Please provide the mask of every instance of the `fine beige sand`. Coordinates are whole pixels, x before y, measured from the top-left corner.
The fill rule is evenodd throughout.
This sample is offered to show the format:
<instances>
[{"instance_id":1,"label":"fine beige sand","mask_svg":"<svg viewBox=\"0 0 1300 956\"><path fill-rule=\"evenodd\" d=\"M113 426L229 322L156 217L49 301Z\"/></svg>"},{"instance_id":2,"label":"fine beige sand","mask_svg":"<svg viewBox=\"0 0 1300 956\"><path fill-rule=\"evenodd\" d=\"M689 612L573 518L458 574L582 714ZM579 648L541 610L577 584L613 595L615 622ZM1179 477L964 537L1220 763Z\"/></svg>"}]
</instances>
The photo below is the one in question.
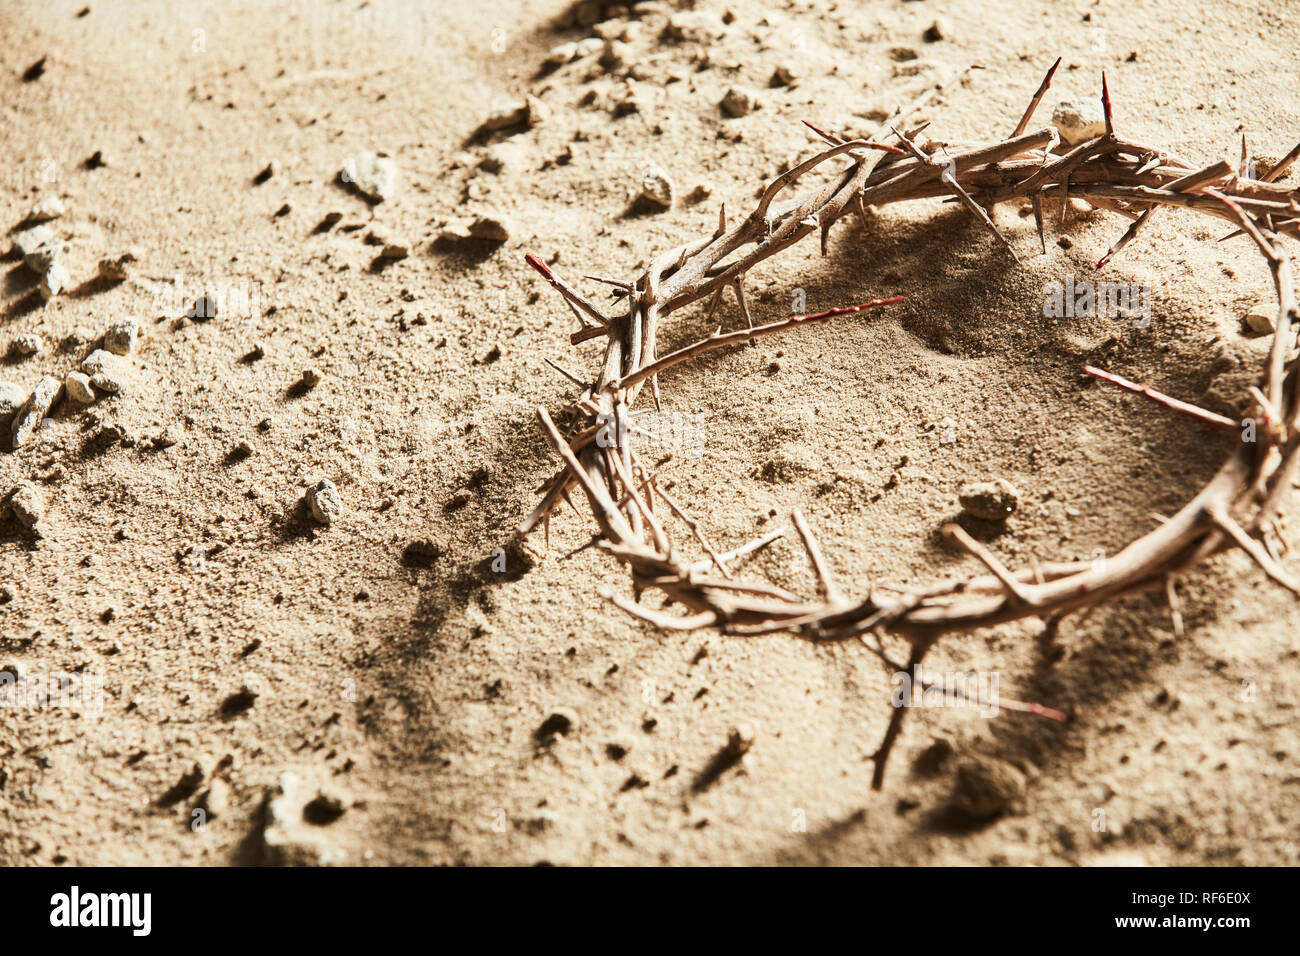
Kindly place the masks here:
<instances>
[{"instance_id":1,"label":"fine beige sand","mask_svg":"<svg viewBox=\"0 0 1300 956\"><path fill-rule=\"evenodd\" d=\"M0 670L35 681L74 675L100 698L0 708L0 862L7 864L1293 864L1300 860L1300 606L1239 553L1216 558L1178 583L1186 632L1177 638L1163 593L1139 594L1047 627L1038 619L942 640L926 669L996 675L1001 695L1063 710L1064 723L1002 709L918 708L908 717L880 793L871 791L872 757L889 718L890 677L863 646L655 630L601 600L602 587L631 596L627 574L591 543L590 515L567 509L520 546L513 537L557 463L535 425L537 405L557 411L576 391L544 359L589 376L601 358L600 341L570 346L574 317L522 259L532 251L595 298L607 293L583 274L633 278L653 253L714 228L720 203L745 216L764 183L818 149L802 121L859 134L939 82L944 88L912 118L936 138L974 144L1007 137L1053 58L1064 59L1038 120L1060 99L1095 99L1105 69L1122 130L1203 163L1250 148L1276 160L1300 138L1299 22L1276 4L1249 2L653 2L624 7L545 0L491 3L15 0L0 5L4 229L16 228L38 199L59 196L71 289L43 305L36 274L11 254L0 299L0 380L29 392L44 374L64 380L111 324L137 318L140 338L121 362L121 393L82 407L65 398L25 445L0 449L0 497L27 481L45 501L37 535L8 513L0 522ZM1233 441L1079 375L1088 361L1210 405L1225 373L1260 350L1241 319L1271 288L1258 254L1216 222L1165 211L1114 260L1107 278L1151 288L1151 324L1042 316L1043 284L1090 268L1127 223L1116 215L1049 203L1046 255L1030 218L1003 206L993 216L1023 257L1018 267L963 209L926 200L844 220L823 259L810 240L749 276L749 300L759 321L902 293L907 303L720 352L663 377L664 407L689 424L654 457L709 539L724 550L786 524L801 507L847 592L920 583L978 567L939 539L965 481L1007 478L1021 506L988 544L1008 565L1111 554L1196 493ZM387 153L398 170L393 195L372 206L336 178L343 161L364 151ZM790 535L740 566L806 594L816 582ZM328 477L343 507L328 527L311 518L303 494ZM667 323L664 351L713 331L695 306ZM672 209L634 202L651 165L673 180ZM96 281L96 264L135 249L127 281ZM719 107L729 88L752 90L758 108L736 118ZM185 316L204 289L227 295L211 318ZM459 238L480 217L508 235L504 242ZM568 63L546 67L552 47L590 38ZM519 123L488 131L489 117L531 102ZM731 329L744 321L729 297L716 320ZM750 745L739 761L726 756L733 732ZM32 333L45 345L25 356L16 341Z\"/></svg>"}]
</instances>

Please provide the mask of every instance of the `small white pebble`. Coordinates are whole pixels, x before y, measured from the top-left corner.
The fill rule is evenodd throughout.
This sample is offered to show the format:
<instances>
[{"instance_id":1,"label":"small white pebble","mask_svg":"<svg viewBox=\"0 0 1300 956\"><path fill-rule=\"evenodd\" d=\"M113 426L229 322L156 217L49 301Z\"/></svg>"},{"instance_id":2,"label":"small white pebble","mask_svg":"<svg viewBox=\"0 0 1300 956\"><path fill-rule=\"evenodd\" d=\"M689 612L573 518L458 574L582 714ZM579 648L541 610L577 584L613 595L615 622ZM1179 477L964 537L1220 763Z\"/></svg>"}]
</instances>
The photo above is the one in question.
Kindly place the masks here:
<instances>
[{"instance_id":1,"label":"small white pebble","mask_svg":"<svg viewBox=\"0 0 1300 956\"><path fill-rule=\"evenodd\" d=\"M104 334L104 348L118 355L127 355L134 346L138 333L138 321L132 318L112 324Z\"/></svg>"},{"instance_id":2,"label":"small white pebble","mask_svg":"<svg viewBox=\"0 0 1300 956\"><path fill-rule=\"evenodd\" d=\"M49 196L37 202L29 211L26 218L28 222L37 223L49 221L58 218L64 214L65 210L63 203L57 196Z\"/></svg>"},{"instance_id":3,"label":"small white pebble","mask_svg":"<svg viewBox=\"0 0 1300 956\"><path fill-rule=\"evenodd\" d=\"M53 261L45 271L40 284L40 291L43 298L48 301L71 285L71 277L60 261Z\"/></svg>"},{"instance_id":4,"label":"small white pebble","mask_svg":"<svg viewBox=\"0 0 1300 956\"><path fill-rule=\"evenodd\" d=\"M22 482L11 493L8 500L9 509L17 521L28 529L34 529L44 515L46 505L38 488L29 482Z\"/></svg>"},{"instance_id":5,"label":"small white pebble","mask_svg":"<svg viewBox=\"0 0 1300 956\"><path fill-rule=\"evenodd\" d=\"M95 349L80 362L80 370L90 376L98 374L113 366L116 362L115 356L104 349Z\"/></svg>"},{"instance_id":6,"label":"small white pebble","mask_svg":"<svg viewBox=\"0 0 1300 956\"><path fill-rule=\"evenodd\" d=\"M1269 334L1275 331L1275 316L1271 313L1268 303L1259 303L1251 308L1244 317L1244 321L1247 327L1253 332L1260 335Z\"/></svg>"},{"instance_id":7,"label":"small white pebble","mask_svg":"<svg viewBox=\"0 0 1300 956\"><path fill-rule=\"evenodd\" d=\"M327 526L340 517L342 512L342 503L336 486L330 479L322 479L307 493L307 501L311 515L315 520Z\"/></svg>"},{"instance_id":8,"label":"small white pebble","mask_svg":"<svg viewBox=\"0 0 1300 956\"><path fill-rule=\"evenodd\" d=\"M90 377L83 372L73 371L66 376L64 386L69 399L80 404L91 404L95 399L95 395L91 385Z\"/></svg>"},{"instance_id":9,"label":"small white pebble","mask_svg":"<svg viewBox=\"0 0 1300 956\"><path fill-rule=\"evenodd\" d=\"M732 118L744 117L759 107L758 99L753 92L742 87L733 87L728 89L720 104L723 113Z\"/></svg>"},{"instance_id":10,"label":"small white pebble","mask_svg":"<svg viewBox=\"0 0 1300 956\"><path fill-rule=\"evenodd\" d=\"M18 353L24 356L30 356L38 353L43 349L44 345L43 339L39 334L29 333L18 336L15 342L15 347Z\"/></svg>"},{"instance_id":11,"label":"small white pebble","mask_svg":"<svg viewBox=\"0 0 1300 956\"><path fill-rule=\"evenodd\" d=\"M643 199L666 209L673 205L674 188L673 182L666 172L656 165L651 165L642 174L640 195Z\"/></svg>"},{"instance_id":12,"label":"small white pebble","mask_svg":"<svg viewBox=\"0 0 1300 956\"><path fill-rule=\"evenodd\" d=\"M1052 117L1052 123L1058 130L1064 143L1074 145L1093 139L1104 134L1106 130L1102 108L1098 100L1089 99L1081 101L1062 101L1056 105Z\"/></svg>"}]
</instances>

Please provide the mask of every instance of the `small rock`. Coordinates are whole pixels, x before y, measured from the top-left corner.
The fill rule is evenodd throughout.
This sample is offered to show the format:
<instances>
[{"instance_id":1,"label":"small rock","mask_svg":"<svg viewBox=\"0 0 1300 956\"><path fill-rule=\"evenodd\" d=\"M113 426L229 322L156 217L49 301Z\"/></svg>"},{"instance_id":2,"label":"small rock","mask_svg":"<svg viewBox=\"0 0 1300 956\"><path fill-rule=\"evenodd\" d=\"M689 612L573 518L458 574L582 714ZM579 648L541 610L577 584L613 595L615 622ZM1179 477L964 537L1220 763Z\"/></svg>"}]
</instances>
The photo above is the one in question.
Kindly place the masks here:
<instances>
[{"instance_id":1,"label":"small rock","mask_svg":"<svg viewBox=\"0 0 1300 956\"><path fill-rule=\"evenodd\" d=\"M124 388L124 381L115 372L102 372L92 376L90 381L95 388L108 394L115 395L120 394Z\"/></svg>"},{"instance_id":2,"label":"small rock","mask_svg":"<svg viewBox=\"0 0 1300 956\"><path fill-rule=\"evenodd\" d=\"M408 248L404 245L390 243L386 243L382 249L377 258L384 261L399 261L408 257Z\"/></svg>"},{"instance_id":3,"label":"small rock","mask_svg":"<svg viewBox=\"0 0 1300 956\"><path fill-rule=\"evenodd\" d=\"M228 812L230 791L229 785L223 780L218 778L211 781L207 789L201 794L197 803L197 807L203 810L209 818L219 818Z\"/></svg>"},{"instance_id":4,"label":"small rock","mask_svg":"<svg viewBox=\"0 0 1300 956\"><path fill-rule=\"evenodd\" d=\"M1246 314L1243 321L1248 329L1255 334L1261 335L1272 334L1275 330L1275 314L1270 308L1269 303L1259 303L1251 308Z\"/></svg>"},{"instance_id":5,"label":"small rock","mask_svg":"<svg viewBox=\"0 0 1300 956\"><path fill-rule=\"evenodd\" d=\"M113 354L104 349L95 349L83 359L79 366L81 371L89 376L93 376L112 368L117 364L118 360Z\"/></svg>"},{"instance_id":6,"label":"small rock","mask_svg":"<svg viewBox=\"0 0 1300 956\"><path fill-rule=\"evenodd\" d=\"M720 104L721 111L729 117L736 118L745 116L757 109L759 105L756 95L751 91L742 87L733 87L728 89Z\"/></svg>"},{"instance_id":7,"label":"small rock","mask_svg":"<svg viewBox=\"0 0 1300 956\"><path fill-rule=\"evenodd\" d=\"M551 49L543 63L544 70L554 70L578 58L578 42L568 42L556 46Z\"/></svg>"},{"instance_id":8,"label":"small rock","mask_svg":"<svg viewBox=\"0 0 1300 956\"><path fill-rule=\"evenodd\" d=\"M42 297L47 301L51 299L70 286L71 282L71 277L61 262L55 261L45 270L39 287Z\"/></svg>"},{"instance_id":9,"label":"small rock","mask_svg":"<svg viewBox=\"0 0 1300 956\"><path fill-rule=\"evenodd\" d=\"M1019 493L1005 478L988 482L968 483L961 488L958 497L963 512L972 516L988 520L1004 520L1017 509L1019 501Z\"/></svg>"},{"instance_id":10,"label":"small rock","mask_svg":"<svg viewBox=\"0 0 1300 956\"><path fill-rule=\"evenodd\" d=\"M540 743L547 744L553 742L557 736L567 736L576 730L579 725L579 718L577 712L567 707L555 707L533 734Z\"/></svg>"},{"instance_id":11,"label":"small rock","mask_svg":"<svg viewBox=\"0 0 1300 956\"><path fill-rule=\"evenodd\" d=\"M509 221L503 217L488 215L484 215L476 218L469 227L469 234L471 238L503 243L509 239L511 232Z\"/></svg>"},{"instance_id":12,"label":"small rock","mask_svg":"<svg viewBox=\"0 0 1300 956\"><path fill-rule=\"evenodd\" d=\"M307 389L311 389L317 386L324 378L324 373L315 367L308 367L302 372L301 381L303 386Z\"/></svg>"},{"instance_id":13,"label":"small rock","mask_svg":"<svg viewBox=\"0 0 1300 956\"><path fill-rule=\"evenodd\" d=\"M44 346L43 339L39 334L29 333L18 336L14 344L14 348L20 355L27 356L36 354L42 350Z\"/></svg>"},{"instance_id":14,"label":"small rock","mask_svg":"<svg viewBox=\"0 0 1300 956\"><path fill-rule=\"evenodd\" d=\"M104 334L104 349L119 355L125 355L129 354L135 343L138 333L138 321L133 318L112 324Z\"/></svg>"},{"instance_id":15,"label":"small rock","mask_svg":"<svg viewBox=\"0 0 1300 956\"><path fill-rule=\"evenodd\" d=\"M94 402L95 395L91 385L90 377L83 372L73 371L66 376L64 384L65 390L70 400L80 404L89 404Z\"/></svg>"},{"instance_id":16,"label":"small rock","mask_svg":"<svg viewBox=\"0 0 1300 956\"><path fill-rule=\"evenodd\" d=\"M45 260L37 260L38 265L33 265L32 257L36 255L38 251L46 247L57 245L59 241L54 233L48 226L38 225L33 228L18 232L13 241L13 250L15 254L23 258L27 265L37 271L42 271L37 266Z\"/></svg>"},{"instance_id":17,"label":"small rock","mask_svg":"<svg viewBox=\"0 0 1300 956\"><path fill-rule=\"evenodd\" d=\"M651 166L642 174L640 197L653 204L666 209L673 205L674 185L670 177L659 166Z\"/></svg>"},{"instance_id":18,"label":"small rock","mask_svg":"<svg viewBox=\"0 0 1300 956\"><path fill-rule=\"evenodd\" d=\"M285 866L305 866L336 865L346 862L346 852L329 840L327 826L342 816L346 808L344 800L338 795L308 783L296 773L286 772L281 775L276 789L270 794L266 804L265 825L261 834L268 863Z\"/></svg>"},{"instance_id":19,"label":"small rock","mask_svg":"<svg viewBox=\"0 0 1300 956\"><path fill-rule=\"evenodd\" d=\"M45 505L42 495L37 487L29 482L21 482L10 494L8 500L8 508L18 522L27 528L34 530L44 515Z\"/></svg>"},{"instance_id":20,"label":"small rock","mask_svg":"<svg viewBox=\"0 0 1300 956\"><path fill-rule=\"evenodd\" d=\"M529 115L529 107L526 100L517 100L497 104L487 118L480 124L479 133L484 134L527 124Z\"/></svg>"},{"instance_id":21,"label":"small rock","mask_svg":"<svg viewBox=\"0 0 1300 956\"><path fill-rule=\"evenodd\" d=\"M1090 99L1081 101L1063 101L1057 104L1052 114L1052 123L1060 134L1063 142L1069 145L1075 145L1097 137L1105 133L1105 121L1100 102Z\"/></svg>"},{"instance_id":22,"label":"small rock","mask_svg":"<svg viewBox=\"0 0 1300 956\"><path fill-rule=\"evenodd\" d=\"M968 758L958 766L952 804L957 809L973 817L986 818L1006 811L1019 799L1025 790L1026 782L1024 775L1016 768L1005 762L982 758Z\"/></svg>"},{"instance_id":23,"label":"small rock","mask_svg":"<svg viewBox=\"0 0 1300 956\"><path fill-rule=\"evenodd\" d=\"M14 414L11 427L12 444L15 449L25 444L48 414L62 391L62 383L56 378L47 375L42 377L24 403Z\"/></svg>"},{"instance_id":24,"label":"small rock","mask_svg":"<svg viewBox=\"0 0 1300 956\"><path fill-rule=\"evenodd\" d=\"M31 223L43 223L60 217L65 213L64 203L56 196L49 196L37 202L28 212L25 221Z\"/></svg>"},{"instance_id":25,"label":"small rock","mask_svg":"<svg viewBox=\"0 0 1300 956\"><path fill-rule=\"evenodd\" d=\"M119 394L124 388L120 359L112 353L104 349L95 349L80 363L80 370L90 377L91 384L97 389L112 394Z\"/></svg>"},{"instance_id":26,"label":"small rock","mask_svg":"<svg viewBox=\"0 0 1300 956\"><path fill-rule=\"evenodd\" d=\"M798 86L801 74L792 64L781 64L776 67L770 81L770 86L792 88Z\"/></svg>"},{"instance_id":27,"label":"small rock","mask_svg":"<svg viewBox=\"0 0 1300 956\"><path fill-rule=\"evenodd\" d=\"M922 34L923 40L928 43L933 43L943 41L951 31L943 19L936 19Z\"/></svg>"},{"instance_id":28,"label":"small rock","mask_svg":"<svg viewBox=\"0 0 1300 956\"><path fill-rule=\"evenodd\" d=\"M310 513L313 519L322 524L330 525L342 515L342 503L336 486L330 479L322 479L307 493L307 501Z\"/></svg>"},{"instance_id":29,"label":"small rock","mask_svg":"<svg viewBox=\"0 0 1300 956\"><path fill-rule=\"evenodd\" d=\"M360 192L374 202L381 202L390 198L394 194L396 186L397 171L395 162L384 153L362 152L344 162L340 175L342 181L353 186Z\"/></svg>"}]
</instances>

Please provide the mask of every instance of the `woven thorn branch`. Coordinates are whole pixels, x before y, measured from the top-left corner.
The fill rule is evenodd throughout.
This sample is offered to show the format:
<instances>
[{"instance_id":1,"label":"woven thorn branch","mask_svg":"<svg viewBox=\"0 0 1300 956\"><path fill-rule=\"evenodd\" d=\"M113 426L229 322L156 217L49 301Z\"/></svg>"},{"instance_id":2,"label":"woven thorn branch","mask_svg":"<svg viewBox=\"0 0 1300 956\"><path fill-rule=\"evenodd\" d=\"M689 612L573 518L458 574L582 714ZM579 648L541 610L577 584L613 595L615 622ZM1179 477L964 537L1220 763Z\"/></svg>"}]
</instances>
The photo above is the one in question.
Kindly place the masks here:
<instances>
[{"instance_id":1,"label":"woven thorn branch","mask_svg":"<svg viewBox=\"0 0 1300 956\"><path fill-rule=\"evenodd\" d=\"M1164 585L1179 632L1175 577L1225 549L1241 549L1275 582L1300 595L1300 584L1283 568L1274 538L1285 547L1278 524L1283 498L1300 469L1300 376L1296 364L1297 309L1291 261L1279 237L1300 231L1298 193L1274 182L1300 155L1300 146L1254 179L1244 138L1241 159L1196 166L1171 152L1117 135L1106 77L1101 74L1105 133L1067 150L1053 127L1025 132L1059 65L1056 60L1009 138L988 145L960 146L921 138L924 126L904 133L900 113L868 139L846 140L805 123L828 147L770 182L750 215L729 225L724 205L715 231L655 255L644 273L630 281L606 279L619 306L608 314L531 253L526 259L562 296L579 321L572 343L605 337L604 359L591 382L550 363L581 390L558 426L544 407L536 415L563 465L541 490L543 498L519 530L524 534L544 523L575 486L582 489L599 532L596 544L630 569L637 601L606 590L605 599L660 628L687 630L716 626L733 635L792 631L816 640L862 639L890 668L912 670L941 636L1034 616L1047 619L1142 589ZM1131 220L1124 234L1094 265L1103 268L1162 207L1180 207L1228 221L1255 245L1268 264L1277 296L1276 333L1258 384L1242 399L1248 418L1231 420L1089 365L1084 372L1219 428L1239 428L1253 421L1256 441L1241 441L1201 491L1175 514L1104 561L1042 563L1014 572L955 523L943 531L985 566L985 573L909 591L849 597L833 580L812 530L797 510L792 521L820 583L816 598L803 598L769 581L739 581L728 565L783 535L779 530L721 555L635 452L631 411L647 382L658 407L660 374L709 351L902 301L898 296L754 326L744 292L744 277L760 263L818 232L824 256L831 226L853 211L869 231L868 208L928 197L950 197L963 204L1014 258L1016 253L985 210L996 203L1030 199L1043 248L1043 196L1075 197ZM711 319L728 287L736 298L747 327L710 336L662 357L655 351L661 321L706 297ZM811 171L836 161L826 182L775 212L777 196ZM907 709L896 706L875 760L873 788L882 786L885 764ZM690 559L669 534L669 517L685 525L707 556ZM679 617L642 605L638 598L651 587L689 612ZM906 664L890 661L879 635L903 637L910 649ZM1061 717L1039 704L1019 709Z\"/></svg>"}]
</instances>

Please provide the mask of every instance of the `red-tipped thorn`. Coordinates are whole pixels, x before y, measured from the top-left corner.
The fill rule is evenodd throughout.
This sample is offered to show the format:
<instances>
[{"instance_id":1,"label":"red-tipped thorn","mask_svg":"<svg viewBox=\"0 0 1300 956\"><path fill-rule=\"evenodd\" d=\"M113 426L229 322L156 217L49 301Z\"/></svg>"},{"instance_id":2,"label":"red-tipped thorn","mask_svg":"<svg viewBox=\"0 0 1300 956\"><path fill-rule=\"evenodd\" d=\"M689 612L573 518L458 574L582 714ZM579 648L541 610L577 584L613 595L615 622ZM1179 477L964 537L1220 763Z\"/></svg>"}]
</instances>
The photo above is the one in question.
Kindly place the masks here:
<instances>
[{"instance_id":1,"label":"red-tipped thorn","mask_svg":"<svg viewBox=\"0 0 1300 956\"><path fill-rule=\"evenodd\" d=\"M1107 134L1113 136L1114 132L1112 105L1105 73L1104 69L1102 72L1102 99L1103 111Z\"/></svg>"},{"instance_id":2,"label":"red-tipped thorn","mask_svg":"<svg viewBox=\"0 0 1300 956\"><path fill-rule=\"evenodd\" d=\"M1030 702L1027 706L1027 711L1034 714L1054 720L1063 722L1066 718L1065 714L1059 711L1038 703Z\"/></svg>"},{"instance_id":3,"label":"red-tipped thorn","mask_svg":"<svg viewBox=\"0 0 1300 956\"><path fill-rule=\"evenodd\" d=\"M553 274L549 267L537 255L528 252L525 256L526 262L533 268L549 281L553 281Z\"/></svg>"},{"instance_id":4,"label":"red-tipped thorn","mask_svg":"<svg viewBox=\"0 0 1300 956\"><path fill-rule=\"evenodd\" d=\"M820 137L833 145L840 145L845 141L838 136L824 131L804 119L801 122Z\"/></svg>"}]
</instances>

